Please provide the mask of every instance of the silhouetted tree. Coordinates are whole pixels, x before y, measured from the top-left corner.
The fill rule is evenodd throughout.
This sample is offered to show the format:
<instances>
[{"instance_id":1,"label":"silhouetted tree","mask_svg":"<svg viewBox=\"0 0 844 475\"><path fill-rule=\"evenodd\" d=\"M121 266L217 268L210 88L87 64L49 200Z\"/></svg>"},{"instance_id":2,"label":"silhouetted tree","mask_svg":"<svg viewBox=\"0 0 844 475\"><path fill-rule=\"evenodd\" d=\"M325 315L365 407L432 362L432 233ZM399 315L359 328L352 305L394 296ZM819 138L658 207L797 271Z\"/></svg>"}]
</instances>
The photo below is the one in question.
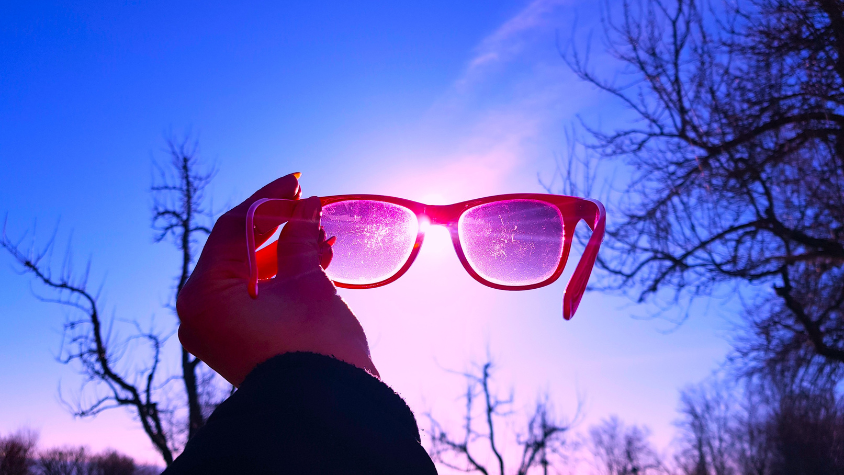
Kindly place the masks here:
<instances>
[{"instance_id":1,"label":"silhouetted tree","mask_svg":"<svg viewBox=\"0 0 844 475\"><path fill-rule=\"evenodd\" d=\"M176 319L175 300L190 276L201 239L212 232L206 223L213 213L205 204L205 189L213 177L214 171L205 170L198 158L197 143L186 139L178 143L171 139L167 143L171 162L165 167L156 165L158 179L151 189L154 201L152 227L158 233L154 239L160 243L169 236L181 254L177 282L170 307ZM214 373L206 368L203 374L200 360L181 347L181 367L188 412L188 438L192 437L205 423L207 417L220 400L213 390L215 386L213 382Z\"/></svg>"},{"instance_id":2,"label":"silhouetted tree","mask_svg":"<svg viewBox=\"0 0 844 475\"><path fill-rule=\"evenodd\" d=\"M89 475L134 475L136 467L133 459L114 450L109 450L101 454L93 457L89 461Z\"/></svg>"},{"instance_id":3,"label":"silhouetted tree","mask_svg":"<svg viewBox=\"0 0 844 475\"><path fill-rule=\"evenodd\" d=\"M589 430L589 448L598 463L601 473L608 475L639 475L656 474L664 471L663 465L656 452L648 441L649 433L647 429L636 426L626 426L614 415Z\"/></svg>"},{"instance_id":4,"label":"silhouetted tree","mask_svg":"<svg viewBox=\"0 0 844 475\"><path fill-rule=\"evenodd\" d=\"M485 475L494 474L504 475L508 473L525 475L535 468L545 475L565 456L564 449L567 443L566 434L570 431L572 423L554 417L547 397L538 400L523 432L515 435L521 453L514 471L507 471L508 460L501 448L502 438L509 434L501 434L503 419L512 417L513 393L503 400L492 387L493 365L489 360L481 365L475 365L472 371L461 373L467 380L467 388L464 396L465 408L462 430L457 434L451 434L429 413L431 445L429 452L434 461L453 469L468 472L478 472ZM487 459L493 460L488 464Z\"/></svg>"},{"instance_id":5,"label":"silhouetted tree","mask_svg":"<svg viewBox=\"0 0 844 475\"><path fill-rule=\"evenodd\" d=\"M4 472L0 473L15 473L21 475L148 475L160 473L160 469L150 466L138 466L133 459L112 449L107 450L99 454L93 454L84 447L72 447L68 446L37 451L34 436L23 437L16 435L4 440L13 440L19 446L24 441L25 451L17 451L15 457L17 461L18 471Z\"/></svg>"},{"instance_id":6,"label":"silhouetted tree","mask_svg":"<svg viewBox=\"0 0 844 475\"><path fill-rule=\"evenodd\" d=\"M37 441L37 437L35 433L30 431L23 430L0 439L0 475L29 475L32 464L32 458Z\"/></svg>"},{"instance_id":7,"label":"silhouetted tree","mask_svg":"<svg viewBox=\"0 0 844 475\"><path fill-rule=\"evenodd\" d=\"M682 472L688 475L731 475L735 473L735 464L740 446L735 444L740 437L738 422L739 418L734 406L734 399L720 385L702 385L686 389L681 395L681 412L683 417L679 422L682 447L677 457Z\"/></svg>"},{"instance_id":8,"label":"silhouetted tree","mask_svg":"<svg viewBox=\"0 0 844 475\"><path fill-rule=\"evenodd\" d=\"M776 405L772 408L771 427L771 444L777 450L772 465L772 474L792 474L796 475L811 474L844 474L844 402L831 391L826 389L818 390L814 388L804 387L799 389L777 394Z\"/></svg>"},{"instance_id":9,"label":"silhouetted tree","mask_svg":"<svg viewBox=\"0 0 844 475\"><path fill-rule=\"evenodd\" d=\"M213 373L207 370L203 373L199 367L199 361L182 349L180 378L184 384L184 401L172 396L166 385L174 378L161 374L162 352L167 336L156 330L152 324L146 329L136 322L130 325L132 334L121 338L116 328L121 327L121 320L103 317L99 291L90 290L88 284L90 263L83 273L77 275L68 250L59 272L54 271L51 261L54 246L52 239L42 249L22 247L24 240L12 241L4 230L0 245L8 251L20 266L22 273L31 275L47 289L49 296L37 295L40 300L64 305L76 311L64 324L64 337L59 360L66 364L76 364L83 379L83 396L70 407L74 415L84 417L95 416L105 410L118 407L128 408L138 418L144 431L168 466L184 443L204 422L210 410L220 400L213 389ZM156 165L158 180L151 188L154 198L152 223L158 243L171 236L180 255L178 277L170 307L175 317L175 298L187 280L194 262L199 239L211 230L204 224L211 216L204 204L204 190L213 176L213 171L205 171L198 159L196 143L187 139L178 142L172 139L167 141L170 163L164 166ZM187 421L182 425L179 415L187 412Z\"/></svg>"},{"instance_id":10,"label":"silhouetted tree","mask_svg":"<svg viewBox=\"0 0 844 475\"><path fill-rule=\"evenodd\" d=\"M744 388L728 387L721 383L708 383L685 390L681 396L680 445L677 459L680 472L689 475L734 475L837 474L844 473L844 400L826 386L796 386L791 382L749 381Z\"/></svg>"},{"instance_id":11,"label":"silhouetted tree","mask_svg":"<svg viewBox=\"0 0 844 475\"><path fill-rule=\"evenodd\" d=\"M581 122L587 132L582 160L595 156L606 160L591 163L591 167L627 165L631 179L618 193L609 191L607 239L597 264L608 277L603 286L630 292L642 301L663 295L675 302L683 298L711 294L717 289L753 289L747 315L751 331L737 343L738 361L754 370L791 373L817 381L839 381L844 373L844 4L839 0L748 0L700 5L694 0L626 0L608 5L605 26L607 51L621 65L611 80L594 70L582 48L565 48L562 56L578 76L611 96L633 116L629 125L608 132ZM568 192L584 191L582 184L571 180Z\"/></svg>"},{"instance_id":12,"label":"silhouetted tree","mask_svg":"<svg viewBox=\"0 0 844 475\"><path fill-rule=\"evenodd\" d=\"M41 452L38 458L37 465L39 473L43 475L88 475L88 455L86 451L83 447L65 447L46 450Z\"/></svg>"}]
</instances>

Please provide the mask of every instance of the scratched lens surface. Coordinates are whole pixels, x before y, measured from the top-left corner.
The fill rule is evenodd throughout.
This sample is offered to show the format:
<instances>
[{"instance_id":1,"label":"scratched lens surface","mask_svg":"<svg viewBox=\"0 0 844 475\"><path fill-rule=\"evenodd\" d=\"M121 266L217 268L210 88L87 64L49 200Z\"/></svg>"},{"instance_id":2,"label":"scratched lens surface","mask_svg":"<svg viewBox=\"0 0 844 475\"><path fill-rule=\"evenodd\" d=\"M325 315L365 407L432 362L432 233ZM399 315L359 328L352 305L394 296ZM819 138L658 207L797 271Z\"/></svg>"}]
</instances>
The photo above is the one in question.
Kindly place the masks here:
<instances>
[{"instance_id":1,"label":"scratched lens surface","mask_svg":"<svg viewBox=\"0 0 844 475\"><path fill-rule=\"evenodd\" d=\"M467 210L458 221L458 231L462 249L471 267L484 279L501 285L522 286L543 282L554 274L562 257L564 235L562 217L557 207L541 201L529 200L509 200L481 205Z\"/></svg>"},{"instance_id":2,"label":"scratched lens surface","mask_svg":"<svg viewBox=\"0 0 844 475\"><path fill-rule=\"evenodd\" d=\"M418 221L414 213L402 206L378 201L362 200L353 200L328 204L322 208L321 223L328 237L336 236L337 240L333 246L333 258L326 271L327 275L336 282L362 285L380 282L396 274L409 258L416 240L419 227Z\"/></svg>"}]
</instances>

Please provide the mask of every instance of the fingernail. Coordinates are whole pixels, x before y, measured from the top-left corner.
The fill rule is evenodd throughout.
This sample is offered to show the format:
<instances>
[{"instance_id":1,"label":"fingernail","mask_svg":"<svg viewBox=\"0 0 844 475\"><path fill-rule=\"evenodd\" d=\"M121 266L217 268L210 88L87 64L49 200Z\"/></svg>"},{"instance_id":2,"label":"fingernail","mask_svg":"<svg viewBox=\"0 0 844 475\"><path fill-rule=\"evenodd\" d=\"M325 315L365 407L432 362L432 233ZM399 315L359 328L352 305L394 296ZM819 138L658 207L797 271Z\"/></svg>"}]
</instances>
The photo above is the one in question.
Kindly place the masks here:
<instances>
[{"instance_id":1,"label":"fingernail","mask_svg":"<svg viewBox=\"0 0 844 475\"><path fill-rule=\"evenodd\" d=\"M294 176L297 180L301 177L301 172L296 172L291 174Z\"/></svg>"},{"instance_id":2,"label":"fingernail","mask_svg":"<svg viewBox=\"0 0 844 475\"><path fill-rule=\"evenodd\" d=\"M330 245L328 246L333 246L333 245L336 241L336 236L332 236L332 237L327 240L326 239L326 244Z\"/></svg>"}]
</instances>

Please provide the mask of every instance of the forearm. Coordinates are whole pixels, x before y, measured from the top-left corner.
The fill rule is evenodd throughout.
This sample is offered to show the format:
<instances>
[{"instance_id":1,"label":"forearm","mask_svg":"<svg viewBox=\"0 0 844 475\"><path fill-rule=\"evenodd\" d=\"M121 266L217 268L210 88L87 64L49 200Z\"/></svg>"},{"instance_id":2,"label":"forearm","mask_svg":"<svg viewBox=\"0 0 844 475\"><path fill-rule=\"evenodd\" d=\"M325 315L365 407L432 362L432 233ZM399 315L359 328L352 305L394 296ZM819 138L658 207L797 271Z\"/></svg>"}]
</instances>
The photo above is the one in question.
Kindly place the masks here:
<instances>
[{"instance_id":1,"label":"forearm","mask_svg":"<svg viewBox=\"0 0 844 475\"><path fill-rule=\"evenodd\" d=\"M413 414L400 397L377 379L360 369L329 357L310 353L288 353L273 358L257 367L247 377L237 392L214 412L207 424L190 442L184 452L165 473L169 475L192 473L227 473L236 468L238 473L373 473L432 474L437 472L419 441L419 433Z\"/></svg>"}]
</instances>

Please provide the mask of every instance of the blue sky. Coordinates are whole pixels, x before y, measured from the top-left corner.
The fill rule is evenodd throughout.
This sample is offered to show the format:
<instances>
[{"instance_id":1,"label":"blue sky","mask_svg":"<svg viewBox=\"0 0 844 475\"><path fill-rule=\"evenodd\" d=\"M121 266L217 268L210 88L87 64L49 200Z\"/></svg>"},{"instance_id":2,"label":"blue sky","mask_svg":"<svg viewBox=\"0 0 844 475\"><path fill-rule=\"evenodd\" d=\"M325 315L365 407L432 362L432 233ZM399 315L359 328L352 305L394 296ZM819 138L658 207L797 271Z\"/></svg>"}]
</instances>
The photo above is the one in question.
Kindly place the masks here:
<instances>
[{"instance_id":1,"label":"blue sky","mask_svg":"<svg viewBox=\"0 0 844 475\"><path fill-rule=\"evenodd\" d=\"M164 135L191 132L199 139L201 155L220 170L210 190L216 208L237 203L262 184L291 171L301 171L304 194L381 193L432 202L449 202L506 192L542 192L538 176L551 180L556 158L567 152L563 133L579 113L611 126L626 117L604 96L576 80L559 57L558 38L568 39L577 18L579 40L596 27L597 13L591 2L539 0L488 2L215 2L82 2L76 5L42 2L0 3L0 211L8 215L8 235L18 236L35 225L42 242L60 222L59 243L71 241L78 265L92 258L92 283L103 283L105 308L119 318L172 324L167 304L177 268L175 251L168 244L153 244L150 222L152 159L163 158ZM649 311L620 297L589 293L571 322L560 318L564 279L544 289L515 293L485 289L464 273L443 235L431 234L409 274L383 289L341 292L361 319L372 343L373 357L385 381L398 389L418 415L430 410L445 420L458 416L462 381L442 370L463 368L490 348L498 361L502 386L513 386L521 404L529 404L540 390L553 394L559 413L572 413L579 393L586 396L586 418L581 428L611 414L651 427L659 447L671 442L678 388L706 377L724 357L728 347L718 306L693 311L691 319L678 329L663 321L631 318ZM0 259L0 435L26 425L40 430L43 445L84 443L98 449L109 445L152 462L157 457L131 418L118 410L93 420L73 420L57 401L57 386L72 390L80 384L72 368L55 363L65 310L36 300L29 277L17 275L8 255ZM613 67L599 55L598 67Z\"/></svg>"}]
</instances>

